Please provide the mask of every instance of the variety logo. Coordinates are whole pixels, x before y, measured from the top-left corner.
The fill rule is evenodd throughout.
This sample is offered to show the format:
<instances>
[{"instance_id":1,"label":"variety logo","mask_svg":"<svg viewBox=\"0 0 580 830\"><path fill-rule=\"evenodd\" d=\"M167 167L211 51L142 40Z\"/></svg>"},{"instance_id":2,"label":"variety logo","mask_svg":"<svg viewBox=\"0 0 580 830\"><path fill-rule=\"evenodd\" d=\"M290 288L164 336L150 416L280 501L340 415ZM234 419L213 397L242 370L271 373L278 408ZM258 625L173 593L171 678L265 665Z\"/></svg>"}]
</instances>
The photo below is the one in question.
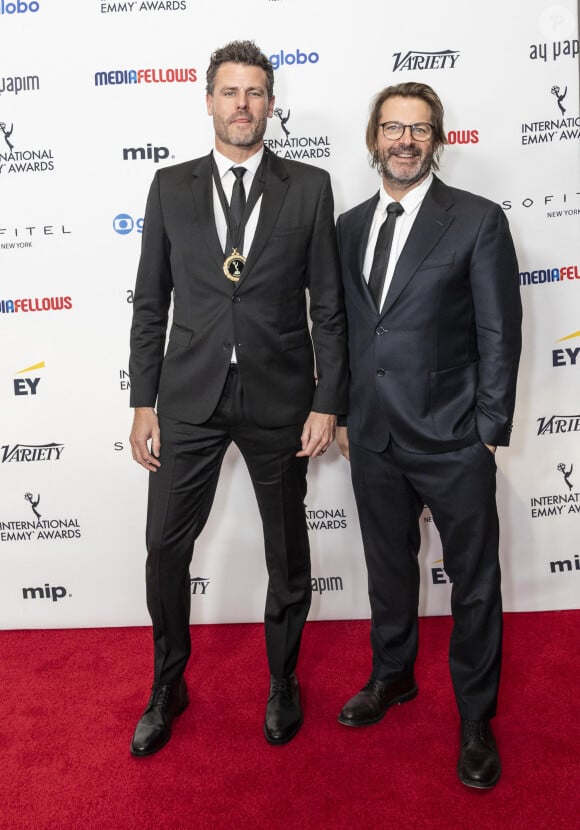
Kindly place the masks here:
<instances>
[{"instance_id":1,"label":"variety logo","mask_svg":"<svg viewBox=\"0 0 580 830\"><path fill-rule=\"evenodd\" d=\"M537 436L552 435L559 435L571 433L580 432L580 414L574 415L553 415L537 418L538 426Z\"/></svg>"},{"instance_id":2,"label":"variety logo","mask_svg":"<svg viewBox=\"0 0 580 830\"><path fill-rule=\"evenodd\" d=\"M194 578L190 578L191 594L197 596L201 595L205 595L208 587L210 583L210 579L199 577Z\"/></svg>"},{"instance_id":3,"label":"variety logo","mask_svg":"<svg viewBox=\"0 0 580 830\"><path fill-rule=\"evenodd\" d=\"M60 460L64 448L64 444L51 443L43 445L28 445L20 444L0 446L1 453L0 460L1 463L26 463L44 461L56 461Z\"/></svg>"},{"instance_id":4,"label":"variety logo","mask_svg":"<svg viewBox=\"0 0 580 830\"><path fill-rule=\"evenodd\" d=\"M574 485L572 478L574 468L573 464L560 462L555 466L554 470L561 475L560 483L563 493L550 494L530 497L531 518L535 519L573 514L580 514L580 492L574 492Z\"/></svg>"},{"instance_id":5,"label":"variety logo","mask_svg":"<svg viewBox=\"0 0 580 830\"><path fill-rule=\"evenodd\" d=\"M312 577L311 582L312 591L321 594L328 591L342 591L344 590L342 577L338 576L331 577Z\"/></svg>"},{"instance_id":6,"label":"variety logo","mask_svg":"<svg viewBox=\"0 0 580 830\"><path fill-rule=\"evenodd\" d=\"M6 299L0 300L0 313L7 314L9 313L32 312L61 311L72 310L72 298L69 296L59 297L28 298Z\"/></svg>"},{"instance_id":7,"label":"variety logo","mask_svg":"<svg viewBox=\"0 0 580 830\"><path fill-rule=\"evenodd\" d=\"M347 517L344 508L318 509L310 509L306 508L305 513L307 521L307 526L309 530L328 530L343 529L347 527Z\"/></svg>"},{"instance_id":8,"label":"variety logo","mask_svg":"<svg viewBox=\"0 0 580 830\"><path fill-rule=\"evenodd\" d=\"M0 0L0 14L2 15L23 14L28 12L35 13L39 11L40 5L36 0L28 0L28 3L24 0L16 0L16 2L7 2L4 0Z\"/></svg>"},{"instance_id":9,"label":"variety logo","mask_svg":"<svg viewBox=\"0 0 580 830\"><path fill-rule=\"evenodd\" d=\"M44 587L34 587L22 588L23 599L48 599L54 602L66 597L72 597L64 586L55 586L51 587L48 583L44 583Z\"/></svg>"},{"instance_id":10,"label":"variety logo","mask_svg":"<svg viewBox=\"0 0 580 830\"><path fill-rule=\"evenodd\" d=\"M142 0L139 2L123 2L113 3L99 2L100 10L101 14L120 14L137 12L178 11L187 10L187 0Z\"/></svg>"},{"instance_id":11,"label":"variety logo","mask_svg":"<svg viewBox=\"0 0 580 830\"><path fill-rule=\"evenodd\" d=\"M135 147L123 148L123 161L147 160L151 160L157 163L170 157L170 152L168 148L163 146L153 146L150 142L144 147ZM172 154L170 158L175 158Z\"/></svg>"},{"instance_id":12,"label":"variety logo","mask_svg":"<svg viewBox=\"0 0 580 830\"><path fill-rule=\"evenodd\" d=\"M26 520L22 519L16 520L0 520L0 542L38 542L59 539L74 539L81 538L81 530L78 518L68 517L47 517L41 513L40 501L40 495L27 492L24 496L24 500L29 503L34 518Z\"/></svg>"},{"instance_id":13,"label":"variety logo","mask_svg":"<svg viewBox=\"0 0 580 830\"><path fill-rule=\"evenodd\" d=\"M554 62L562 57L569 57L573 59L577 57L579 53L579 39L564 40L554 41L549 44L547 42L536 44L531 44L529 58L532 60L541 60L547 63L549 56Z\"/></svg>"},{"instance_id":14,"label":"variety logo","mask_svg":"<svg viewBox=\"0 0 580 830\"><path fill-rule=\"evenodd\" d=\"M35 396L41 379L40 377L25 378L14 378L14 394L17 396ZM36 371L45 367L44 361L43 361L34 365L18 371L16 374L21 375Z\"/></svg>"},{"instance_id":15,"label":"variety logo","mask_svg":"<svg viewBox=\"0 0 580 830\"><path fill-rule=\"evenodd\" d=\"M567 109L565 102L568 91L567 85L562 91L560 86L554 85L549 92L555 97L555 103L559 111L559 117L546 120L523 123L521 127L521 143L525 146L543 143L552 143L569 140L576 140L580 138L580 115L566 115Z\"/></svg>"},{"instance_id":16,"label":"variety logo","mask_svg":"<svg viewBox=\"0 0 580 830\"><path fill-rule=\"evenodd\" d=\"M549 562L550 573L554 574L559 573L568 573L572 571L580 572L580 555L576 554L573 560L567 559L557 560Z\"/></svg>"},{"instance_id":17,"label":"variety logo","mask_svg":"<svg viewBox=\"0 0 580 830\"><path fill-rule=\"evenodd\" d=\"M293 51L285 52L282 50L278 53L268 56L274 70L276 70L283 66L314 64L318 62L320 57L318 52L305 53L298 49Z\"/></svg>"},{"instance_id":18,"label":"variety logo","mask_svg":"<svg viewBox=\"0 0 580 830\"><path fill-rule=\"evenodd\" d=\"M31 248L34 241L38 239L56 237L60 238L63 235L67 235L72 232L63 225L58 226L50 225L35 226L37 225L8 228L4 228L0 227L0 237L9 240L0 242L0 249L9 250L19 250L25 248Z\"/></svg>"},{"instance_id":19,"label":"variety logo","mask_svg":"<svg viewBox=\"0 0 580 830\"><path fill-rule=\"evenodd\" d=\"M0 95L7 93L17 95L22 92L38 91L40 83L39 76L35 75L28 75L24 76L0 76Z\"/></svg>"},{"instance_id":20,"label":"variety logo","mask_svg":"<svg viewBox=\"0 0 580 830\"><path fill-rule=\"evenodd\" d=\"M144 220L143 217L135 219L130 215L125 213L121 213L114 217L113 222L113 228L116 233L122 235L128 235L134 230L138 233L142 233Z\"/></svg>"},{"instance_id":21,"label":"variety logo","mask_svg":"<svg viewBox=\"0 0 580 830\"><path fill-rule=\"evenodd\" d=\"M474 129L470 129L466 130L450 130L447 134L447 142L449 145L462 144L475 144L479 143L479 131Z\"/></svg>"},{"instance_id":22,"label":"variety logo","mask_svg":"<svg viewBox=\"0 0 580 830\"><path fill-rule=\"evenodd\" d=\"M197 71L193 68L161 68L155 69L150 68L146 69L120 69L95 72L94 83L98 86L150 83L194 83L197 79Z\"/></svg>"},{"instance_id":23,"label":"variety logo","mask_svg":"<svg viewBox=\"0 0 580 830\"><path fill-rule=\"evenodd\" d=\"M578 269L578 265L569 265L565 266L557 267L520 272L520 285L536 285L551 284L568 281L572 281L580 279L580 273Z\"/></svg>"},{"instance_id":24,"label":"variety logo","mask_svg":"<svg viewBox=\"0 0 580 830\"><path fill-rule=\"evenodd\" d=\"M284 137L277 139L265 139L264 143L279 156L292 159L311 159L328 158L330 154L330 142L327 136L323 135L314 136L310 135L293 135L287 125L290 119L290 108L286 114L282 108L276 108L273 113L280 121Z\"/></svg>"},{"instance_id":25,"label":"variety logo","mask_svg":"<svg viewBox=\"0 0 580 830\"><path fill-rule=\"evenodd\" d=\"M54 157L51 149L18 149L16 145L12 140L14 129L14 124L0 120L0 175L54 171Z\"/></svg>"},{"instance_id":26,"label":"variety logo","mask_svg":"<svg viewBox=\"0 0 580 830\"><path fill-rule=\"evenodd\" d=\"M553 367L572 366L580 365L579 354L580 356L580 347L571 348L566 347L552 350L552 363ZM580 331L575 332L565 336L556 341L558 343L571 340L580 337Z\"/></svg>"},{"instance_id":27,"label":"variety logo","mask_svg":"<svg viewBox=\"0 0 580 830\"><path fill-rule=\"evenodd\" d=\"M461 52L453 50L446 50L437 52L407 51L406 53L398 52L392 54L395 59L393 67L393 71L418 71L427 70L450 69L454 69Z\"/></svg>"}]
</instances>

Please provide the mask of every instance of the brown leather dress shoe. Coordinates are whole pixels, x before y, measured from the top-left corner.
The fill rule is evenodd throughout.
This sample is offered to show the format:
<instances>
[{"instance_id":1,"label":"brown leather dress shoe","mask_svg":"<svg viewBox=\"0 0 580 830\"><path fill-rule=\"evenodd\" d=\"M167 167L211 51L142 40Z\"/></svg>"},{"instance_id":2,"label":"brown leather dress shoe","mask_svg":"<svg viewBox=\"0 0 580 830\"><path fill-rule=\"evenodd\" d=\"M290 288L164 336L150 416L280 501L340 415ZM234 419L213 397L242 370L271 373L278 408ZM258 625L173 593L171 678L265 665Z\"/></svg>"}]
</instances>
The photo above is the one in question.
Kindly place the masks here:
<instances>
[{"instance_id":1,"label":"brown leather dress shoe","mask_svg":"<svg viewBox=\"0 0 580 830\"><path fill-rule=\"evenodd\" d=\"M141 757L150 755L161 749L169 740L171 736L171 726L173 719L184 711L189 704L189 698L185 681L182 676L179 680L164 685L154 684L149 702L143 715L137 725L132 740L130 750L134 756Z\"/></svg>"},{"instance_id":2,"label":"brown leather dress shoe","mask_svg":"<svg viewBox=\"0 0 580 830\"><path fill-rule=\"evenodd\" d=\"M389 707L394 704L407 702L415 697L418 691L414 675L403 679L385 682L371 679L366 683L362 690L345 704L338 717L339 723L349 726L362 726L374 724L381 720Z\"/></svg>"},{"instance_id":3,"label":"brown leather dress shoe","mask_svg":"<svg viewBox=\"0 0 580 830\"><path fill-rule=\"evenodd\" d=\"M462 783L470 787L481 789L488 789L494 786L500 778L501 772L501 764L498 750L489 721L479 721L461 720L460 756L457 769L458 776Z\"/></svg>"},{"instance_id":4,"label":"brown leather dress shoe","mask_svg":"<svg viewBox=\"0 0 580 830\"><path fill-rule=\"evenodd\" d=\"M278 679L271 677L270 692L267 704L264 725L264 733L267 741L272 744L279 745L289 742L298 732L303 722L303 715L300 704L299 684L296 677L293 673L288 678Z\"/></svg>"}]
</instances>

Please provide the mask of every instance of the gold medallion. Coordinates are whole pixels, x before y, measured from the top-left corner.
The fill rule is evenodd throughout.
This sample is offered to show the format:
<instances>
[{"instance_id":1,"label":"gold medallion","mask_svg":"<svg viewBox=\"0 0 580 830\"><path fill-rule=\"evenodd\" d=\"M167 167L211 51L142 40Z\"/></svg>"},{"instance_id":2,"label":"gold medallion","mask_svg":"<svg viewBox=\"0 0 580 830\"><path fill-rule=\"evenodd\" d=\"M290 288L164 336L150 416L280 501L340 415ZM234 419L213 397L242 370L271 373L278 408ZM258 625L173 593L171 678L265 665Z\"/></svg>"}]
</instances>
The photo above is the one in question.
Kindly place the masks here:
<instances>
[{"instance_id":1,"label":"gold medallion","mask_svg":"<svg viewBox=\"0 0 580 830\"><path fill-rule=\"evenodd\" d=\"M223 272L228 279L234 282L239 281L246 259L245 257L238 252L237 248L234 248L232 252L225 260L223 266Z\"/></svg>"}]
</instances>

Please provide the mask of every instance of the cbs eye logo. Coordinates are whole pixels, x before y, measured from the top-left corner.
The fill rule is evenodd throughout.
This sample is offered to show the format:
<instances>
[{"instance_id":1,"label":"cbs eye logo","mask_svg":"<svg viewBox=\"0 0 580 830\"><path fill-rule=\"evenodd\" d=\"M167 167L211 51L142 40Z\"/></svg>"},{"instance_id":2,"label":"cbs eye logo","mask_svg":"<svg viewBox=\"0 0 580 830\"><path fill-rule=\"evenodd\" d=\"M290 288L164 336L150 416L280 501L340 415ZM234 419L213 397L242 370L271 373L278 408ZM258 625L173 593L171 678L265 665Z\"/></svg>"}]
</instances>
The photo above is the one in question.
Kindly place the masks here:
<instances>
[{"instance_id":1,"label":"cbs eye logo","mask_svg":"<svg viewBox=\"0 0 580 830\"><path fill-rule=\"evenodd\" d=\"M142 233L143 229L143 223L144 221L142 217L134 220L132 216L128 214L122 213L114 217L113 222L113 228L116 233L122 235L128 235L134 230L138 233Z\"/></svg>"}]
</instances>

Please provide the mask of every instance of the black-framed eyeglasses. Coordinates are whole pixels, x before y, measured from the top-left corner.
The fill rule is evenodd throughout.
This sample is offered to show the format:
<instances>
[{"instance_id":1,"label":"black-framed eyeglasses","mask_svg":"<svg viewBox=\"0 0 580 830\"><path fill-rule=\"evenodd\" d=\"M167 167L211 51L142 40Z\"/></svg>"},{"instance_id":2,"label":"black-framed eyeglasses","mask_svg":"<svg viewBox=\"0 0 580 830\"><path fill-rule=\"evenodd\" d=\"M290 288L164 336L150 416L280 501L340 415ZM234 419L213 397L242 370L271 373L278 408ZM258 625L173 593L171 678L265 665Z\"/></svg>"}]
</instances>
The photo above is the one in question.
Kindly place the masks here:
<instances>
[{"instance_id":1,"label":"black-framed eyeglasses","mask_svg":"<svg viewBox=\"0 0 580 830\"><path fill-rule=\"evenodd\" d=\"M377 126L382 129L384 138L390 140L399 140L404 134L406 129L409 128L412 138L420 142L429 140L433 134L433 126L426 122L420 122L412 124L403 124L399 122L391 121L386 121Z\"/></svg>"}]
</instances>

